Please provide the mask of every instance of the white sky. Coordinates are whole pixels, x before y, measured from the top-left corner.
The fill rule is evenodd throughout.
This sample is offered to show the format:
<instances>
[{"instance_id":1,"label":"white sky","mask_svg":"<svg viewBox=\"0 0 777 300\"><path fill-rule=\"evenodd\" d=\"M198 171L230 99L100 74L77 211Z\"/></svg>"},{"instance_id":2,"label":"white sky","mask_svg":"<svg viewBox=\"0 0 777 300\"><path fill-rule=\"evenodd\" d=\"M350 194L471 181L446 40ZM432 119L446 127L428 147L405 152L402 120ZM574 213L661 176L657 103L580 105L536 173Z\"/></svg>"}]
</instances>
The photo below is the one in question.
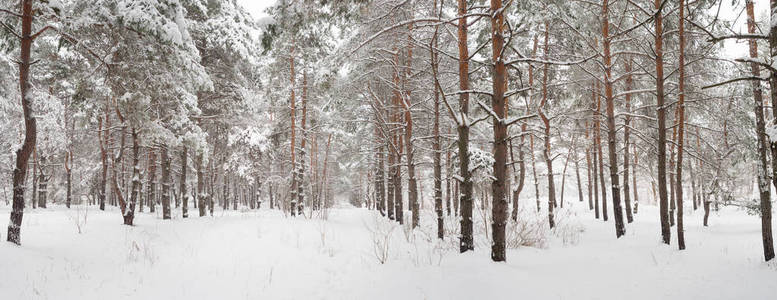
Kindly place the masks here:
<instances>
[{"instance_id":1,"label":"white sky","mask_svg":"<svg viewBox=\"0 0 777 300\"><path fill-rule=\"evenodd\" d=\"M733 29L734 33L747 33L746 21L747 19L746 11L744 9L744 1L739 1L739 7L735 8L731 6L731 0L722 0L722 6L720 10L720 14L721 18L731 21L734 21ZM723 53L731 58L737 58L744 57L749 55L747 40L742 40L738 41L733 39L724 41L724 49ZM767 20L767 25L768 27L769 0L754 0L754 11L756 20ZM712 12L713 14L717 10L717 5ZM759 28L763 30L768 30L768 28ZM759 44L764 42L759 40Z\"/></svg>"},{"instance_id":2,"label":"white sky","mask_svg":"<svg viewBox=\"0 0 777 300\"><path fill-rule=\"evenodd\" d=\"M237 0L238 3L249 11L253 15L255 19L259 20L269 16L262 11L266 8L274 4L278 0Z\"/></svg>"},{"instance_id":3,"label":"white sky","mask_svg":"<svg viewBox=\"0 0 777 300\"><path fill-rule=\"evenodd\" d=\"M720 11L721 18L729 20L735 21L733 28L736 33L745 33L747 32L743 1L738 4L742 5L738 8L732 8L730 0L721 0L723 4ZM238 3L249 11L257 21L268 17L264 10L277 2L277 0L237 0ZM748 55L747 41L728 40L724 42L724 54L732 58L744 57ZM756 17L757 19L762 20L768 17L768 10L769 0L754 0Z\"/></svg>"}]
</instances>

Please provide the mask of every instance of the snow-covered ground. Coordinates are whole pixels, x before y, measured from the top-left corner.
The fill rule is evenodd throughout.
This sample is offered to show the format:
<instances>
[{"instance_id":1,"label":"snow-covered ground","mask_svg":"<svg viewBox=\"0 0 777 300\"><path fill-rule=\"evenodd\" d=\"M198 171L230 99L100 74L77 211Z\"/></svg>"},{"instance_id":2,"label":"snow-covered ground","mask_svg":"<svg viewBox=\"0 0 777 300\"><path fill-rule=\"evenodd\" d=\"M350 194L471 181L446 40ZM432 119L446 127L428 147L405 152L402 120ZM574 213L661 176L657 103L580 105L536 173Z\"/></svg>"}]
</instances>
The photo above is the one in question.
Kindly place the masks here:
<instances>
[{"instance_id":1,"label":"snow-covered ground","mask_svg":"<svg viewBox=\"0 0 777 300\"><path fill-rule=\"evenodd\" d=\"M21 247L0 241L0 299L490 299L777 299L777 265L762 262L759 219L729 208L711 216L711 227L701 228L701 211L686 215L687 251L660 244L656 208L643 206L624 238L616 241L612 222L597 221L579 202L576 207L559 213L560 230L546 233L548 237L541 248L525 247L509 250L507 263L491 263L486 228L481 221L476 224L477 248L474 253L458 254L455 235L443 242L436 241L432 212L423 215L423 228L413 233L380 218L368 210L344 207L330 210L328 220L284 217L279 211L217 211L215 217L163 220L158 215L140 214L134 227L123 226L117 210L102 212L93 207L67 209L60 207L25 211ZM525 228L545 231L541 217L535 221L528 221ZM457 225L450 220L446 227L453 235ZM0 216L8 216L8 208L1 207ZM378 258L387 256L383 265Z\"/></svg>"}]
</instances>

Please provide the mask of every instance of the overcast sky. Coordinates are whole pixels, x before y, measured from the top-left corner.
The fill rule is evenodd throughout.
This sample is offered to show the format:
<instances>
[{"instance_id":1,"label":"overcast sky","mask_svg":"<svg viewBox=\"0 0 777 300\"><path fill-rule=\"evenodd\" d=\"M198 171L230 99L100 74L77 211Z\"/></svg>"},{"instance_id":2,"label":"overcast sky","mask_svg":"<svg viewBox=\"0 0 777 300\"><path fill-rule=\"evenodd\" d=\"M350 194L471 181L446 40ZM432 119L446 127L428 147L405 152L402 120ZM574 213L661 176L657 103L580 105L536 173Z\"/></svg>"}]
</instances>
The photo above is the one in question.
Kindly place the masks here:
<instances>
[{"instance_id":1,"label":"overcast sky","mask_svg":"<svg viewBox=\"0 0 777 300\"><path fill-rule=\"evenodd\" d=\"M735 9L731 6L731 1L727 0L723 0L720 10L720 14L722 18L735 21L734 31L738 33L746 33L746 17L742 7ZM237 0L239 4L246 8L252 14L256 20L260 20L269 16L263 11L268 7L274 4L278 0ZM727 40L723 43L725 48L724 53L730 57L742 57L748 54L746 41ZM769 0L756 0L755 3L756 18L760 18L767 17Z\"/></svg>"},{"instance_id":2,"label":"overcast sky","mask_svg":"<svg viewBox=\"0 0 777 300\"><path fill-rule=\"evenodd\" d=\"M267 14L262 11L266 8L270 6L276 2L276 0L237 0L237 2L245 8L258 20L268 16Z\"/></svg>"}]
</instances>

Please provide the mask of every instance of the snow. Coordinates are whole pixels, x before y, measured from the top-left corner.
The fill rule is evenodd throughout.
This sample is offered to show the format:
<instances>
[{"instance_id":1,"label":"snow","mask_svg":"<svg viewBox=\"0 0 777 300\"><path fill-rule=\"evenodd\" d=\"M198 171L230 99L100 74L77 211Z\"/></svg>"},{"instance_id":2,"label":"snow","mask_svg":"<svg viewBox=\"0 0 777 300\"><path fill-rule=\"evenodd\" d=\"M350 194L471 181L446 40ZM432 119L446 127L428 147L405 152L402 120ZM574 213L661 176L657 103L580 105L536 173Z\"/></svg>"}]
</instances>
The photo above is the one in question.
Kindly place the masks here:
<instances>
[{"instance_id":1,"label":"snow","mask_svg":"<svg viewBox=\"0 0 777 300\"><path fill-rule=\"evenodd\" d=\"M687 299L773 299L777 290L777 265L762 262L759 219L728 208L712 214L709 228L700 227L702 211L690 212L686 217L687 250L679 252L675 245L667 246L660 243L657 208L642 204L634 224L628 224L626 236L616 241L612 221L606 223L593 219L584 202L570 201L571 210L561 208L557 213L558 230L549 233L543 247L509 249L507 263L491 263L482 220L475 220L476 252L457 254L457 238L436 242L433 211L424 211L421 229L413 233L364 209L340 205L329 211L329 220L284 217L279 211L216 211L216 217L162 220L159 215L139 214L134 227L122 226L119 210L102 211L76 206L70 210L54 205L48 210L26 210L22 230L22 247L0 242L0 299L453 299L625 299ZM377 259L382 241L389 241L384 265ZM446 219L446 230L456 230L457 221ZM10 207L0 207L0 215L7 215ZM482 212L477 210L473 213L478 219Z\"/></svg>"},{"instance_id":2,"label":"snow","mask_svg":"<svg viewBox=\"0 0 777 300\"><path fill-rule=\"evenodd\" d=\"M777 142L777 124L776 124L773 122L769 122L766 128L766 133L768 137L770 142Z\"/></svg>"}]
</instances>

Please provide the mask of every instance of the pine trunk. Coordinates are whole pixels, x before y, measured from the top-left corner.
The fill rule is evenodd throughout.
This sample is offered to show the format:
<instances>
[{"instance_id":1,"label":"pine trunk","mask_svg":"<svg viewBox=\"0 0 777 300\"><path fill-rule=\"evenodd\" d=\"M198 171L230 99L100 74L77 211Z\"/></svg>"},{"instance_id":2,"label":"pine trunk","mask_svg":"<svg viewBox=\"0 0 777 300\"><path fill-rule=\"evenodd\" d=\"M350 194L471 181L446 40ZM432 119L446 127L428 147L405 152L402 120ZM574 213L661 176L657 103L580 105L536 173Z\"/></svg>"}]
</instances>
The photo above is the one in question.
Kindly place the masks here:
<instances>
[{"instance_id":1,"label":"pine trunk","mask_svg":"<svg viewBox=\"0 0 777 300\"><path fill-rule=\"evenodd\" d=\"M626 115L624 119L624 142L623 165L623 191L626 214L627 222L632 224L633 220L632 204L630 195L629 176L630 161L631 159L629 149L630 143L631 121L632 108L631 105L631 94L630 92L625 95L625 105ZM632 65L633 62L631 57L629 57L625 66L625 71L628 75L626 77L626 88L627 92L633 90ZM634 185L634 191L636 194L636 185Z\"/></svg>"},{"instance_id":2,"label":"pine trunk","mask_svg":"<svg viewBox=\"0 0 777 300\"><path fill-rule=\"evenodd\" d=\"M467 251L474 250L472 212L473 214L473 184L469 167L469 137L470 133L469 122L469 93L459 93L459 100L460 112L463 123L459 124L457 129L458 133L459 166L460 174L459 193L455 194L459 197L458 204L460 209L461 225L460 252L462 253ZM458 14L459 18L458 25L459 75L459 89L463 91L469 90L469 63L467 11L467 0L458 0Z\"/></svg>"},{"instance_id":3,"label":"pine trunk","mask_svg":"<svg viewBox=\"0 0 777 300\"><path fill-rule=\"evenodd\" d=\"M505 120L505 102L506 70L503 53L504 41L504 18L501 0L491 0L492 59L495 64L492 74L492 109L495 114L493 122L493 138L494 144L493 149L494 157L492 191L493 202L492 207L492 235L493 239L491 257L493 261L506 261L505 240L505 228L507 216L507 178L506 174L507 154L507 124ZM546 147L549 148L549 132L546 128ZM549 186L552 190L552 175L548 175L550 180ZM547 173L552 174L552 169Z\"/></svg>"},{"instance_id":4,"label":"pine trunk","mask_svg":"<svg viewBox=\"0 0 777 300\"><path fill-rule=\"evenodd\" d=\"M21 0L22 28L20 49L19 72L20 92L25 128L25 137L21 148L16 151L16 164L13 173L13 201L6 241L20 245L20 230L22 222L25 203L24 196L24 187L28 164L29 159L35 148L36 143L37 131L36 119L33 115L31 97L29 97L30 83L31 50L33 39L31 35L33 19L32 0Z\"/></svg>"},{"instance_id":5,"label":"pine trunk","mask_svg":"<svg viewBox=\"0 0 777 300\"><path fill-rule=\"evenodd\" d=\"M444 223L443 214L442 191L442 169L441 148L440 125L440 98L439 91L436 87L433 92L434 98L434 114L433 133L434 137L433 150L433 163L434 191L434 205L437 216L437 236L440 240L444 238ZM432 43L433 49L437 49L438 43L438 32L439 26L436 25ZM433 68L436 68L435 64L437 63L437 54L435 50L432 50L430 59ZM437 0L434 0L433 10L433 14L436 14L437 10Z\"/></svg>"},{"instance_id":6,"label":"pine trunk","mask_svg":"<svg viewBox=\"0 0 777 300\"><path fill-rule=\"evenodd\" d=\"M663 9L661 0L655 0L655 8L657 12L655 16L655 39L656 83L657 107L658 139L658 159L657 159L659 202L660 219L662 239L663 243L670 244L671 236L667 198L666 167L666 124L664 96L663 48Z\"/></svg>"},{"instance_id":7,"label":"pine trunk","mask_svg":"<svg viewBox=\"0 0 777 300\"><path fill-rule=\"evenodd\" d=\"M679 250L684 250L685 246L683 220L683 179L682 175L683 165L684 126L685 118L685 104L684 100L685 82L685 35L684 27L685 5L685 0L680 0L679 7L679 39L680 43L679 48L680 52L679 59L679 99L677 108L679 112L678 135L678 139L677 143L678 147L677 161L676 182L677 218L677 234Z\"/></svg>"},{"instance_id":8,"label":"pine trunk","mask_svg":"<svg viewBox=\"0 0 777 300\"><path fill-rule=\"evenodd\" d=\"M555 228L554 209L556 206L556 202L552 160L551 154L550 131L551 130L550 119L545 115L544 110L547 104L548 92L548 64L543 64L543 71L542 94L542 99L538 107L538 113L544 125L544 141L543 156L545 160L547 170L548 202L548 219L550 229ZM544 45L544 56L545 60L548 60L549 41L549 22L545 20Z\"/></svg>"},{"instance_id":9,"label":"pine trunk","mask_svg":"<svg viewBox=\"0 0 777 300\"><path fill-rule=\"evenodd\" d=\"M181 197L182 206L182 218L188 218L188 210L189 194L187 188L187 179L188 149L185 145L183 148L181 154L181 175L179 185L180 183L180 189L179 189Z\"/></svg>"},{"instance_id":10,"label":"pine trunk","mask_svg":"<svg viewBox=\"0 0 777 300\"><path fill-rule=\"evenodd\" d=\"M171 164L167 145L162 145L162 151L161 155L162 163L162 203L163 219L171 219L171 210L170 206L171 196L170 190L171 186L171 182L170 165Z\"/></svg>"},{"instance_id":11,"label":"pine trunk","mask_svg":"<svg viewBox=\"0 0 777 300\"><path fill-rule=\"evenodd\" d=\"M775 257L774 250L771 219L770 183L768 181L769 175L767 161L767 136L763 110L763 103L761 85L760 81L754 80L752 82L755 104L756 126L759 158L758 183L759 188L762 232L762 238L765 260L769 261ZM747 0L746 5L748 17L748 33L755 34L755 23L753 1ZM750 53L750 57L757 60L757 44L755 39L749 39ZM777 41L775 30L776 24L772 23L769 35L770 46ZM750 62L753 77L760 77L759 65L755 62ZM777 2L771 0L772 16L772 21L774 21L775 9ZM770 77L770 83L777 83L774 73ZM774 56L777 52L773 47L770 47L770 54ZM771 96L775 97L776 94L773 87ZM773 98L773 104L777 100ZM777 116L777 111L773 114Z\"/></svg>"},{"instance_id":12,"label":"pine trunk","mask_svg":"<svg viewBox=\"0 0 777 300\"><path fill-rule=\"evenodd\" d=\"M616 145L616 130L615 123L614 104L612 70L612 65L610 49L609 23L608 10L609 0L603 0L603 25L602 30L603 34L605 79L604 77L607 123L608 149L610 180L613 208L613 216L615 219L615 225L616 237L619 238L625 234L625 229L620 198L620 189ZM604 206L604 214L605 222L607 219L607 210Z\"/></svg>"}]
</instances>

